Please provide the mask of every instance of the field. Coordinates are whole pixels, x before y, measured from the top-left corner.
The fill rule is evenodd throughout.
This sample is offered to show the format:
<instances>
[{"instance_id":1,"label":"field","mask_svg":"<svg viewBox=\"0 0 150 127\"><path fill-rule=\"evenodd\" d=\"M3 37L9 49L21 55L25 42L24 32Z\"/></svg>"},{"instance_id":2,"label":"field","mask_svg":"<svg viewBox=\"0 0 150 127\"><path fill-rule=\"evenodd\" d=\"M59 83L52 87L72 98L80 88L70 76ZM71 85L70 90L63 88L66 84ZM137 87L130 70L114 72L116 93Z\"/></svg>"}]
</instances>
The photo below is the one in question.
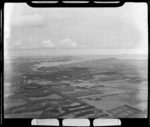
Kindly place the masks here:
<instances>
[{"instance_id":1,"label":"field","mask_svg":"<svg viewBox=\"0 0 150 127\"><path fill-rule=\"evenodd\" d=\"M147 59L143 57L143 59L138 59L138 57L130 59L128 57L118 56L101 57L99 56L63 56L55 57L23 57L15 58L9 61L5 61L4 74L4 112L6 118L73 118L118 118L127 118L125 117L134 118L140 118L147 117L147 96L148 90L147 73Z\"/></svg>"}]
</instances>

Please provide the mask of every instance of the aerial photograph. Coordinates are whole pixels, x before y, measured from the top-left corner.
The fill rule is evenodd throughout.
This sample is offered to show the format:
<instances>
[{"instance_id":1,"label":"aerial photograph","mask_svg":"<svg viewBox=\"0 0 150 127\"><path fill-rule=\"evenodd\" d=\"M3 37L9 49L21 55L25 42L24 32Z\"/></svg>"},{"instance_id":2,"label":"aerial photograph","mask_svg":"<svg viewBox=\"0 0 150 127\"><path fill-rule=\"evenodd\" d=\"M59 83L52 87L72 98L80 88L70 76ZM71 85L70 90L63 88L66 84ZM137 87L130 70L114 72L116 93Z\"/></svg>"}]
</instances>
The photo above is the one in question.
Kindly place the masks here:
<instances>
[{"instance_id":1,"label":"aerial photograph","mask_svg":"<svg viewBox=\"0 0 150 127\"><path fill-rule=\"evenodd\" d=\"M147 5L143 3L125 3L122 7L112 8L33 8L24 3L10 4L6 3L4 9L4 74L4 118L37 118L41 119L54 118L147 118L148 102L148 41L147 18Z\"/></svg>"}]
</instances>

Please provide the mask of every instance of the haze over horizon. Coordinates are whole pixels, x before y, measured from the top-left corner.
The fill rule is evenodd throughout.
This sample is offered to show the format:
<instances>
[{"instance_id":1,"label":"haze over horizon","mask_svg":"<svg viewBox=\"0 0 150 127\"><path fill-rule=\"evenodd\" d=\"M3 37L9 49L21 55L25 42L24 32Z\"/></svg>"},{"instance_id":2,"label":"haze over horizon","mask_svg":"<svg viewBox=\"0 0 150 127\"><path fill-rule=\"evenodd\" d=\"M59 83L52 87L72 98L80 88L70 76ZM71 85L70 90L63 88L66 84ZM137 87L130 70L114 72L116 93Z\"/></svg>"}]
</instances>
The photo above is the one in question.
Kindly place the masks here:
<instances>
[{"instance_id":1,"label":"haze over horizon","mask_svg":"<svg viewBox=\"0 0 150 127\"><path fill-rule=\"evenodd\" d=\"M143 3L138 4L134 3L126 3L123 7L115 8L41 8L30 8L27 4L23 3L19 3L15 4L5 4L5 34L4 40L5 56L10 55L36 54L38 55L42 54L61 55L105 55L136 54L143 54L147 55L148 51L148 42L147 17L147 5Z\"/></svg>"}]
</instances>

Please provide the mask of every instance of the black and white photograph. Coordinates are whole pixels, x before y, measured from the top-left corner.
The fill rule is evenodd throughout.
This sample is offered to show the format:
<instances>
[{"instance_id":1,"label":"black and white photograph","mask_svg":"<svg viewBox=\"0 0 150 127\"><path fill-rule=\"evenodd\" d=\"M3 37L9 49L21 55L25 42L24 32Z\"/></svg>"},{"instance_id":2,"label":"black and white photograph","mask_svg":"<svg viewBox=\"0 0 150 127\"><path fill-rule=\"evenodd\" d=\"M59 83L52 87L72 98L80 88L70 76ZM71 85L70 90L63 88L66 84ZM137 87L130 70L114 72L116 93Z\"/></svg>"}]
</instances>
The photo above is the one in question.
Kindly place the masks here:
<instances>
[{"instance_id":1,"label":"black and white photograph","mask_svg":"<svg viewBox=\"0 0 150 127\"><path fill-rule=\"evenodd\" d=\"M127 118L147 118L148 114L148 29L148 7L146 3L125 3L123 6L114 8L95 8L82 7L80 8L72 7L56 8L35 8L31 7L26 3L6 3L4 7L4 118L37 118L41 119L62 118Z\"/></svg>"}]
</instances>

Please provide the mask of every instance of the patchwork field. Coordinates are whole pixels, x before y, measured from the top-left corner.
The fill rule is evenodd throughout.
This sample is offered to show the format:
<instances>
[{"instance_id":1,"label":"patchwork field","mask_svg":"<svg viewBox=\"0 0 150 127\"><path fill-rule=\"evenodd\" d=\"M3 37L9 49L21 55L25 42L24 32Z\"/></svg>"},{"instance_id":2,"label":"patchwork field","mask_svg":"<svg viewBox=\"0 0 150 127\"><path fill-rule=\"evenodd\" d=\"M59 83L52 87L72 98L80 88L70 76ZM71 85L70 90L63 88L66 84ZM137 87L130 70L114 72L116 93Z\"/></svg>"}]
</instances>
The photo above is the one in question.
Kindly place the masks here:
<instances>
[{"instance_id":1,"label":"patchwork field","mask_svg":"<svg viewBox=\"0 0 150 127\"><path fill-rule=\"evenodd\" d=\"M127 117L134 118L138 117L139 118L147 117L147 98L148 94L147 71L147 59L131 59L119 57L113 57L101 58L94 56L92 60L90 57L78 56L74 57L68 56L62 57L47 57L43 58L35 57L36 58L26 57L16 58L10 61L5 61L4 74L4 112L6 118L92 118L123 118Z\"/></svg>"}]
</instances>

